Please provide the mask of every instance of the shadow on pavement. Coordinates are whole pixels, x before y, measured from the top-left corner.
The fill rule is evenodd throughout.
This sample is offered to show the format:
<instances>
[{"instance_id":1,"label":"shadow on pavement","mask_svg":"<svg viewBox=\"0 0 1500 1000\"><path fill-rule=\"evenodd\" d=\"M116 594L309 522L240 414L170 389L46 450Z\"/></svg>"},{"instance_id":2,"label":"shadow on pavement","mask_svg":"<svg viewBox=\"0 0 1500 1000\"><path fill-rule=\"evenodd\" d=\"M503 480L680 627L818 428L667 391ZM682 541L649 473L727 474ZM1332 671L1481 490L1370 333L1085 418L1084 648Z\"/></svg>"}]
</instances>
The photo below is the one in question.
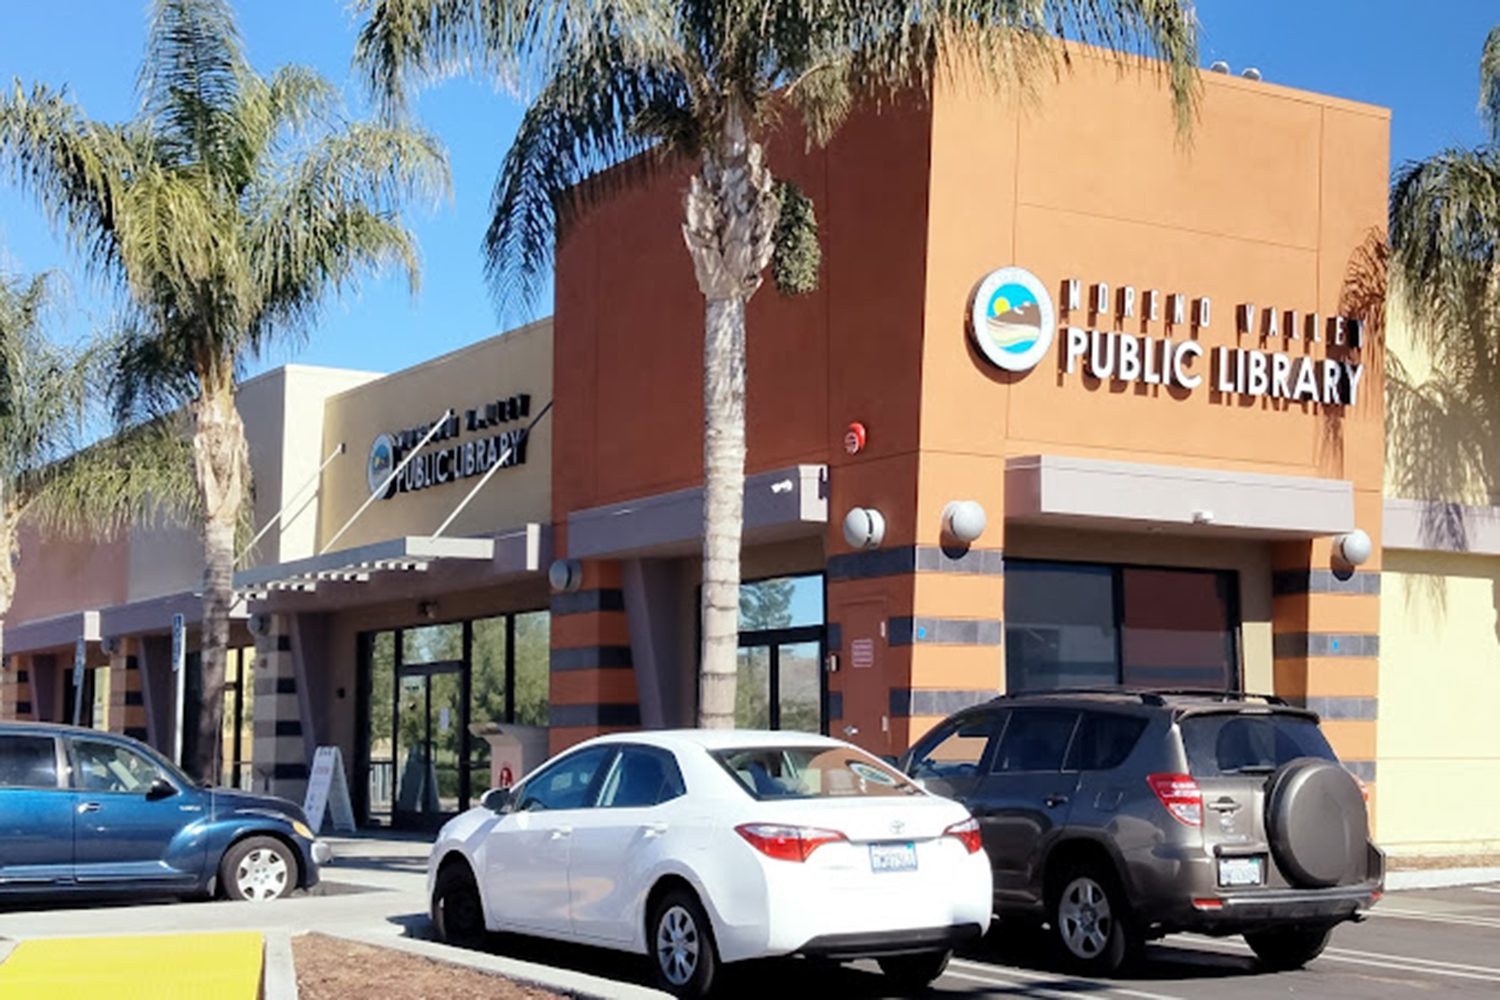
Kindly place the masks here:
<instances>
[{"instance_id":1,"label":"shadow on pavement","mask_svg":"<svg viewBox=\"0 0 1500 1000\"><path fill-rule=\"evenodd\" d=\"M1141 959L1111 979L1118 981L1153 980L1159 981L1206 980L1260 975L1264 973L1253 958L1206 949L1196 949L1175 943L1171 945L1149 944ZM961 954L968 960L1059 976L1075 975L1059 958L1050 933L1037 924L995 923L985 938Z\"/></svg>"}]
</instances>

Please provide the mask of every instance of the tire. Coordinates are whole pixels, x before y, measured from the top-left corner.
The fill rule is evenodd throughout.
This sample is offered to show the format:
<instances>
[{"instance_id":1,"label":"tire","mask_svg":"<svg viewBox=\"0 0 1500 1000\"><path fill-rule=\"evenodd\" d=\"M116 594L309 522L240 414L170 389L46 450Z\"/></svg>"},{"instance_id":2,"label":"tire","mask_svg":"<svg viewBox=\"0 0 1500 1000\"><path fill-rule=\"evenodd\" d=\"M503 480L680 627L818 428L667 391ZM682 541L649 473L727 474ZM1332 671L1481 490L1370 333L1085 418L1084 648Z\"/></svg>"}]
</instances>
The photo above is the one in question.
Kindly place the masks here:
<instances>
[{"instance_id":1,"label":"tire","mask_svg":"<svg viewBox=\"0 0 1500 1000\"><path fill-rule=\"evenodd\" d=\"M941 951L879 958L878 963L884 975L903 991L914 991L923 989L943 974L953 953L950 949Z\"/></svg>"},{"instance_id":2,"label":"tire","mask_svg":"<svg viewBox=\"0 0 1500 1000\"><path fill-rule=\"evenodd\" d=\"M468 864L462 861L450 861L441 867L436 878L431 903L431 917L439 940L446 944L466 948L477 948L483 944L486 932L482 903L477 885Z\"/></svg>"},{"instance_id":3,"label":"tire","mask_svg":"<svg viewBox=\"0 0 1500 1000\"><path fill-rule=\"evenodd\" d=\"M1316 758L1297 758L1282 766L1268 782L1265 822L1272 853L1278 868L1294 887L1312 889L1359 883L1368 877L1368 814L1356 780L1339 764Z\"/></svg>"},{"instance_id":4,"label":"tire","mask_svg":"<svg viewBox=\"0 0 1500 1000\"><path fill-rule=\"evenodd\" d=\"M1291 927L1244 933L1244 938L1256 955L1263 967L1270 971L1287 971L1301 968L1321 954L1329 941L1332 931L1331 927L1310 928Z\"/></svg>"},{"instance_id":5,"label":"tire","mask_svg":"<svg viewBox=\"0 0 1500 1000\"><path fill-rule=\"evenodd\" d=\"M1127 902L1112 871L1099 864L1070 865L1058 873L1048 904L1048 917L1055 945L1063 964L1080 972L1097 975L1114 973L1135 959L1144 944L1134 928Z\"/></svg>"},{"instance_id":6,"label":"tire","mask_svg":"<svg viewBox=\"0 0 1500 1000\"><path fill-rule=\"evenodd\" d=\"M718 972L719 961L710 922L697 897L685 889L673 889L664 894L652 908L648 921L647 938L653 976L658 988L677 997L695 1000L709 995Z\"/></svg>"},{"instance_id":7,"label":"tire","mask_svg":"<svg viewBox=\"0 0 1500 1000\"><path fill-rule=\"evenodd\" d=\"M233 844L220 861L218 877L223 894L230 899L263 902L285 897L299 884L299 865L294 851L281 840L269 836L253 836Z\"/></svg>"}]
</instances>

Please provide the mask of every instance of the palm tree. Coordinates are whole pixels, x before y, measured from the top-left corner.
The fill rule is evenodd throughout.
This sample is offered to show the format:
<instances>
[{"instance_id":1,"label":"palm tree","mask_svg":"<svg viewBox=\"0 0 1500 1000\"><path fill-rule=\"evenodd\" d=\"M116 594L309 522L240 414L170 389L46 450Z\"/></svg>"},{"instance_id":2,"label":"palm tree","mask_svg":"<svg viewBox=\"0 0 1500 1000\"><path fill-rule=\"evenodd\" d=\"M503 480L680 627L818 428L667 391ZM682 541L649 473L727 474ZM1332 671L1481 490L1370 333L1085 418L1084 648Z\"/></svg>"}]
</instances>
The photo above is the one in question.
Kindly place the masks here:
<instances>
[{"instance_id":1,"label":"palm tree","mask_svg":"<svg viewBox=\"0 0 1500 1000\"><path fill-rule=\"evenodd\" d=\"M397 208L414 195L447 189L446 161L435 140L408 127L350 121L341 112L332 86L310 70L289 65L264 78L247 63L228 0L155 0L139 82L140 113L124 125L91 121L62 93L39 84L0 97L0 155L94 271L124 290L130 315L113 385L117 416L124 421L187 409L205 555L202 674L204 703L199 713L193 768L203 780L216 780L236 526L249 488L246 438L234 397L244 365L278 340L306 336L326 299L350 285L364 272L394 266L405 270L415 291L419 266L414 240L398 219Z\"/></svg>"},{"instance_id":2,"label":"palm tree","mask_svg":"<svg viewBox=\"0 0 1500 1000\"><path fill-rule=\"evenodd\" d=\"M1404 320L1418 358L1402 359L1393 351L1387 354L1388 455L1399 494L1429 502L1423 528L1436 541L1464 544L1463 524L1452 505L1463 502L1500 503L1500 29L1499 25L1486 37L1480 61L1480 113L1489 141L1475 149L1451 148L1399 168L1393 183L1390 208L1392 306Z\"/></svg>"},{"instance_id":3,"label":"palm tree","mask_svg":"<svg viewBox=\"0 0 1500 1000\"><path fill-rule=\"evenodd\" d=\"M579 185L591 173L651 151L633 163L649 169L612 172L610 179L629 184L671 161L696 164L683 205L683 233L706 307L704 351L704 539L699 720L707 728L733 724L744 473L745 309L769 265L782 291L807 291L817 274L811 207L801 192L775 182L766 154L767 139L788 120L799 123L813 142L826 144L860 102L885 102L905 91L928 95L939 80L974 74L996 88L1025 88L1027 81L1062 64L1061 36L1159 54L1181 128L1188 127L1196 98L1196 24L1190 0L837 0L366 0L356 57L390 112L400 113L408 85L468 69L535 92L496 181L484 250L496 295L534 295L551 261L556 224L613 185Z\"/></svg>"},{"instance_id":4,"label":"palm tree","mask_svg":"<svg viewBox=\"0 0 1500 1000\"><path fill-rule=\"evenodd\" d=\"M50 533L74 537L108 536L138 517L178 514L191 504L182 475L185 441L181 434L158 424L136 426L117 436L80 449L105 373L109 345L99 341L77 350L58 346L46 338L41 322L49 300L50 277L45 274L26 279L0 273L0 622L8 615L15 594L17 565L21 557L20 527L28 522Z\"/></svg>"}]
</instances>

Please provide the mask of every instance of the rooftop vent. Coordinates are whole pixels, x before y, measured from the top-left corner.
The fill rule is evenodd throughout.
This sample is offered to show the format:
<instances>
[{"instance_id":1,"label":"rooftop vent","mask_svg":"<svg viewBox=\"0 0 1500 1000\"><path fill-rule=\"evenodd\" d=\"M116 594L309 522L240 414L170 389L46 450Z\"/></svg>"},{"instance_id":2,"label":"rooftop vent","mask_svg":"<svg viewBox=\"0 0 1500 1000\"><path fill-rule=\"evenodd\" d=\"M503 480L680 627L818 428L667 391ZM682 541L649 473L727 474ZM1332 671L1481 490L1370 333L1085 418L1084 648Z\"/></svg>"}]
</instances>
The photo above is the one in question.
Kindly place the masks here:
<instances>
[{"instance_id":1,"label":"rooftop vent","mask_svg":"<svg viewBox=\"0 0 1500 1000\"><path fill-rule=\"evenodd\" d=\"M1258 81L1262 80L1262 74L1256 67L1248 67L1242 71L1241 76L1246 79L1253 81Z\"/></svg>"},{"instance_id":2,"label":"rooftop vent","mask_svg":"<svg viewBox=\"0 0 1500 1000\"><path fill-rule=\"evenodd\" d=\"M1230 66L1225 60L1217 60L1211 64L1209 68L1210 72L1225 74L1230 74Z\"/></svg>"}]
</instances>

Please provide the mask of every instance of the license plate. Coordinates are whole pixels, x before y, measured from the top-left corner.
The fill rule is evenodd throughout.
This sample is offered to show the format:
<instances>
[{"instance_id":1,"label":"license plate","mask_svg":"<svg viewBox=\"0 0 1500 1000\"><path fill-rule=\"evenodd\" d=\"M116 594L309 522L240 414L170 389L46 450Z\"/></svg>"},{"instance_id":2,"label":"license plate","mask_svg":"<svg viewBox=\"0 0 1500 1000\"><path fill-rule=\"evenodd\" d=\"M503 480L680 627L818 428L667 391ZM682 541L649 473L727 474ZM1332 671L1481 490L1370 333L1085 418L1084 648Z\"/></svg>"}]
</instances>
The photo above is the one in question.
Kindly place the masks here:
<instances>
[{"instance_id":1,"label":"license plate","mask_svg":"<svg viewBox=\"0 0 1500 1000\"><path fill-rule=\"evenodd\" d=\"M1260 856L1222 858L1218 859L1218 877L1219 885L1228 887L1233 886L1259 885L1264 882L1264 858Z\"/></svg>"},{"instance_id":2,"label":"license plate","mask_svg":"<svg viewBox=\"0 0 1500 1000\"><path fill-rule=\"evenodd\" d=\"M917 869L917 857L914 843L901 843L873 844L869 846L871 868L874 873L909 871Z\"/></svg>"}]
</instances>

